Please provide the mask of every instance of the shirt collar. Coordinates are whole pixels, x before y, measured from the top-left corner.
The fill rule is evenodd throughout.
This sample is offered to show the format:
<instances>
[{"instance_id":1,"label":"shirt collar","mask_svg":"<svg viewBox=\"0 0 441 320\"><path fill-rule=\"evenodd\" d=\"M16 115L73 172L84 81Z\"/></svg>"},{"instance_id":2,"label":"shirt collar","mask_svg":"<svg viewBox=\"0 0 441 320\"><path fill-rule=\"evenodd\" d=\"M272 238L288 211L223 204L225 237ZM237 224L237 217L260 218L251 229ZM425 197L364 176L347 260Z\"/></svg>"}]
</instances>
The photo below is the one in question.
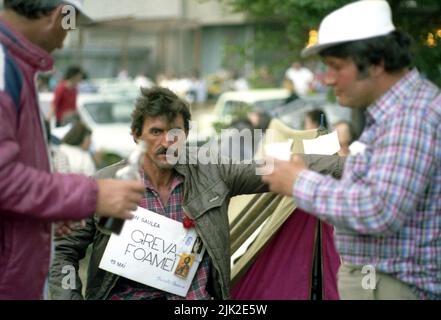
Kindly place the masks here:
<instances>
[{"instance_id":1,"label":"shirt collar","mask_svg":"<svg viewBox=\"0 0 441 320\"><path fill-rule=\"evenodd\" d=\"M171 192L184 181L184 177L175 170L173 168L172 174L172 178L170 186L170 192ZM144 172L141 168L141 175L143 178L144 185L147 189L158 192L157 191L153 186L149 178Z\"/></svg>"},{"instance_id":2,"label":"shirt collar","mask_svg":"<svg viewBox=\"0 0 441 320\"><path fill-rule=\"evenodd\" d=\"M367 119L373 121L377 122L386 118L392 113L401 112L393 107L396 105L402 105L402 103L414 90L419 84L421 79L419 72L415 69L412 69L397 82L385 93L378 99L366 109L366 113Z\"/></svg>"},{"instance_id":3,"label":"shirt collar","mask_svg":"<svg viewBox=\"0 0 441 320\"><path fill-rule=\"evenodd\" d=\"M7 47L13 54L15 56L23 60L28 64L32 66L36 70L45 72L50 70L53 68L54 60L49 53L44 50L31 42L16 30L7 22L4 19L0 18L0 38L1 42L5 43Z\"/></svg>"}]
</instances>

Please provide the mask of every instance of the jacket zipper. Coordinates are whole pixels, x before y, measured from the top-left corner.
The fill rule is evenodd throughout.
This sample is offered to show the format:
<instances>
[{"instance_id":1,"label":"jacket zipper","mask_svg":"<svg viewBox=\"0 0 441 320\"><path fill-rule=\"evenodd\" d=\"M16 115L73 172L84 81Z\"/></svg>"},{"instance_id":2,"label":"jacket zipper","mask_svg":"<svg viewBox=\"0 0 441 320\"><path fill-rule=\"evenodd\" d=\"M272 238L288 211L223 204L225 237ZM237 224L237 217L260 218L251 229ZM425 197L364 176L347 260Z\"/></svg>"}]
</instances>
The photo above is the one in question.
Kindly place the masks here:
<instances>
[{"instance_id":1,"label":"jacket zipper","mask_svg":"<svg viewBox=\"0 0 441 320\"><path fill-rule=\"evenodd\" d=\"M317 219L315 219L317 224L316 225L314 229L314 238L312 250L313 252L312 254L311 265L310 273L308 293L310 301L312 298L312 291L314 276L314 267L315 263L316 247L317 243L318 227L319 220Z\"/></svg>"}]
</instances>

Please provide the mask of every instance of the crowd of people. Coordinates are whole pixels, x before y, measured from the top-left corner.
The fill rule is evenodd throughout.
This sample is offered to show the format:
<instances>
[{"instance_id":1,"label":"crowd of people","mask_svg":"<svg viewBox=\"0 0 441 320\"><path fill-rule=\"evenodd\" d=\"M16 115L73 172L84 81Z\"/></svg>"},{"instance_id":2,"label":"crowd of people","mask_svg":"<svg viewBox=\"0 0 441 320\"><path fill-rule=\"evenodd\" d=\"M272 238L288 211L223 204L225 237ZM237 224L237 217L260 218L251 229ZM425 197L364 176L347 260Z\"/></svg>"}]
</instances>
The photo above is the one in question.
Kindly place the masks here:
<instances>
[{"instance_id":1,"label":"crowd of people","mask_svg":"<svg viewBox=\"0 0 441 320\"><path fill-rule=\"evenodd\" d=\"M91 131L80 122L75 123L54 154L56 162L52 161L34 83L37 73L50 71L54 63L50 53L61 47L68 31L62 27L63 5L72 4L85 17L81 1L56 0L46 1L4 0L4 9L0 14L0 78L0 245L0 299L44 299L50 293L51 299L153 300L203 300L231 298L230 241L228 206L231 198L236 195L273 192L292 198L305 214L334 227L333 238L341 263L338 273L338 293L339 299L441 299L441 166L441 90L414 69L410 37L394 27L390 6L385 0L355 1L328 14L320 25L318 43L303 50L303 57L318 55L326 66L322 81L334 90L339 105L365 111L366 125L357 142L364 147L353 153L350 146L354 136L350 123L328 124L322 110L314 110L305 116L305 129L334 127L340 137L341 149L338 155L294 156L289 160L265 159L270 171L263 175L259 174L262 163L223 161L201 164L189 160L201 156L183 143L190 130L191 113L188 102L170 89L171 84L162 79L159 87L142 88L135 103L130 130L135 143L145 142L147 149L140 165L141 181L117 180L117 172L128 164L125 160L96 172L89 152ZM190 263L198 259L187 293L183 296L147 285L99 267L112 236L97 223L99 217L130 219L139 206L178 222L188 232L193 231L201 245L198 256L182 241L175 253L183 258L185 269L176 270L181 278L189 276ZM75 108L76 86L83 76L81 69L74 68L67 71L63 81L58 85L52 113L60 124ZM314 75L297 62L285 73L296 95L305 96L313 85ZM78 274L80 261L92 244L85 295ZM247 119L247 125L266 130L271 119L256 112ZM73 267L74 283L66 284L65 266ZM242 78L238 74L234 86L245 88ZM159 244L146 236L143 240L152 248ZM170 132L179 133L173 141L167 138ZM201 99L200 93L195 88L194 99ZM376 272L366 276L366 268ZM320 292L314 284L316 300ZM172 164L170 157L178 159Z\"/></svg>"}]
</instances>

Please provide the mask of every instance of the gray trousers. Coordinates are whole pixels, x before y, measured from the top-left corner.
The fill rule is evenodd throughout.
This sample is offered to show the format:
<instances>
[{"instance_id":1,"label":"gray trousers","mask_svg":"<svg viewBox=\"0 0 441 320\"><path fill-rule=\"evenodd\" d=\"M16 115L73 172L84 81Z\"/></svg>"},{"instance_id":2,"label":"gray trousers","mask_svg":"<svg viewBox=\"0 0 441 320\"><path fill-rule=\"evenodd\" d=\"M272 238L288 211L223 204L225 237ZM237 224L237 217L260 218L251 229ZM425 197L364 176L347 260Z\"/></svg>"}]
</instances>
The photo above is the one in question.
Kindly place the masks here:
<instances>
[{"instance_id":1,"label":"gray trousers","mask_svg":"<svg viewBox=\"0 0 441 320\"><path fill-rule=\"evenodd\" d=\"M356 266L348 264L341 264L338 274L338 290L341 300L417 300L418 298L408 285L393 277L387 274L376 271L372 268L367 267L363 270L363 266Z\"/></svg>"}]
</instances>

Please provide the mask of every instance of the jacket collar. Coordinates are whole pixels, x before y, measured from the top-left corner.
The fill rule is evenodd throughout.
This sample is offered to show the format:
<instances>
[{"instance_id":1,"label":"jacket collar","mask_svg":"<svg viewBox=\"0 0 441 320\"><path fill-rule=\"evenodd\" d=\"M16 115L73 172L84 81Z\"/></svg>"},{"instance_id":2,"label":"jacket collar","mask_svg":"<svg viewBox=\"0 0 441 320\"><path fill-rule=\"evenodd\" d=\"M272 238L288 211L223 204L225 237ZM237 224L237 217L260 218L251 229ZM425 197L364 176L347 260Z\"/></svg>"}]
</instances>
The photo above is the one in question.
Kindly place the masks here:
<instances>
[{"instance_id":1,"label":"jacket collar","mask_svg":"<svg viewBox=\"0 0 441 320\"><path fill-rule=\"evenodd\" d=\"M4 19L0 18L0 42L4 44L10 51L14 56L24 61L34 69L43 72L51 70L53 68L54 60L46 51L31 42L22 35L16 30L7 22Z\"/></svg>"},{"instance_id":2,"label":"jacket collar","mask_svg":"<svg viewBox=\"0 0 441 320\"><path fill-rule=\"evenodd\" d=\"M367 118L369 122L380 122L385 120L391 115L395 114L402 111L396 108L402 105L420 84L421 80L421 77L418 71L414 68L407 73L384 94L380 98L367 108Z\"/></svg>"}]
</instances>

